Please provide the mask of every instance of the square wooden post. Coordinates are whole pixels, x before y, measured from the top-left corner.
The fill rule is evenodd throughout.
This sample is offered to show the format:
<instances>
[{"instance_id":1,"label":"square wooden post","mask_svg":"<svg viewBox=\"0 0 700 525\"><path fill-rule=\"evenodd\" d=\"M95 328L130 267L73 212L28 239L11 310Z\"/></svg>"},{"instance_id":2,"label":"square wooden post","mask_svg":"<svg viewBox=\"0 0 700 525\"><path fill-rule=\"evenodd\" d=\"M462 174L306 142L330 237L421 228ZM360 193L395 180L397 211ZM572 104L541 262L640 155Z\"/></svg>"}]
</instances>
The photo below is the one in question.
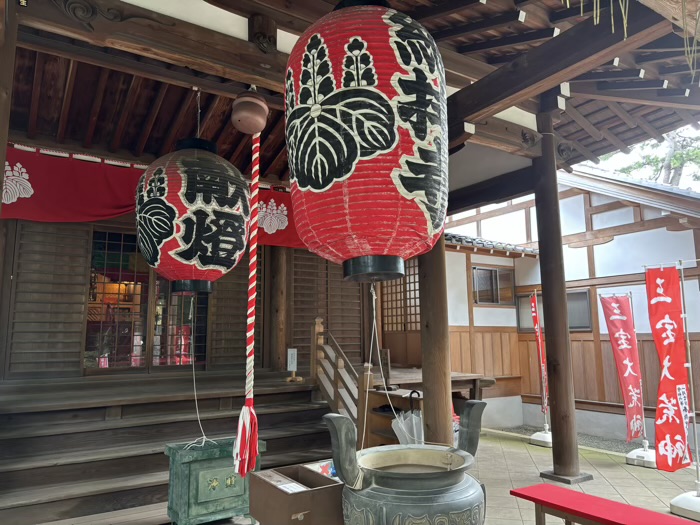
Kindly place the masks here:
<instances>
[{"instance_id":1,"label":"square wooden post","mask_svg":"<svg viewBox=\"0 0 700 525\"><path fill-rule=\"evenodd\" d=\"M11 107L15 60L17 33L16 0L0 0L0 171L0 195L2 195L7 144L9 133L9 126ZM2 205L0 199L0 211Z\"/></svg>"}]
</instances>

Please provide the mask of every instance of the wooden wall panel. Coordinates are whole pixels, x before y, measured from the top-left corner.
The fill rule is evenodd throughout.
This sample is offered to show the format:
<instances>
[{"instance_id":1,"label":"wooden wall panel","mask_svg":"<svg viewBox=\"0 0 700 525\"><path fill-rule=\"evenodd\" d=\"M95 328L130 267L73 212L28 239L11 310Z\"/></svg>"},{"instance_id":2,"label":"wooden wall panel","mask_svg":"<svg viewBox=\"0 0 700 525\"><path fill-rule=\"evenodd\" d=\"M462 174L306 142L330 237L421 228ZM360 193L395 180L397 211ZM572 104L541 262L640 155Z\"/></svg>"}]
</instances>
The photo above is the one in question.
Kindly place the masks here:
<instances>
[{"instance_id":1,"label":"wooden wall panel","mask_svg":"<svg viewBox=\"0 0 700 525\"><path fill-rule=\"evenodd\" d=\"M450 342L452 371L466 373L480 373L486 376L498 378L520 376L521 365L518 347L518 335L513 328L481 327L475 329L468 327L450 327Z\"/></svg>"},{"instance_id":2,"label":"wooden wall panel","mask_svg":"<svg viewBox=\"0 0 700 525\"><path fill-rule=\"evenodd\" d=\"M85 319L90 282L91 227L87 224L53 224L18 221L13 260L4 264L12 264L12 279L9 291L9 307L7 332L5 337L7 377L62 377L82 375L82 351L85 340Z\"/></svg>"},{"instance_id":3,"label":"wooden wall panel","mask_svg":"<svg viewBox=\"0 0 700 525\"><path fill-rule=\"evenodd\" d=\"M390 358L392 363L397 364L407 363L407 332L384 332L383 337L383 346L390 350Z\"/></svg>"},{"instance_id":4,"label":"wooden wall panel","mask_svg":"<svg viewBox=\"0 0 700 525\"><path fill-rule=\"evenodd\" d=\"M234 269L216 282L210 298L209 315L210 330L209 335L207 364L208 368L213 370L232 369L245 371L246 341L246 322L248 278L248 259L246 255ZM264 272L258 272L257 291L256 344L255 349L256 367L262 366L262 334L264 306L263 301ZM259 268L264 268L264 263L262 257L263 251L259 251Z\"/></svg>"},{"instance_id":5,"label":"wooden wall panel","mask_svg":"<svg viewBox=\"0 0 700 525\"><path fill-rule=\"evenodd\" d=\"M292 344L298 351L299 368L308 368L310 355L311 329L317 317L323 318L326 330L331 332L353 365L360 366L363 359L363 315L362 292L360 284L343 281L341 266L329 262L305 250L294 250L292 256ZM385 339L383 344L394 352Z\"/></svg>"}]
</instances>

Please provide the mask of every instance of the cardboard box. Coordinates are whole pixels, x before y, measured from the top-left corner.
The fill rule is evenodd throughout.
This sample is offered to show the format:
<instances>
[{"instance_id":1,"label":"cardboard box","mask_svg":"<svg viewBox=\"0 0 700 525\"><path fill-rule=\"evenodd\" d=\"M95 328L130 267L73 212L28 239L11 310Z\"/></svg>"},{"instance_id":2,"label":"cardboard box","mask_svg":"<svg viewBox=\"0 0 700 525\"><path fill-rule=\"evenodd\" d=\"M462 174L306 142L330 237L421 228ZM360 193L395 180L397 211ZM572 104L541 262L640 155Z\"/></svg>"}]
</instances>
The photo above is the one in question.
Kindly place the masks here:
<instances>
[{"instance_id":1,"label":"cardboard box","mask_svg":"<svg viewBox=\"0 0 700 525\"><path fill-rule=\"evenodd\" d=\"M343 525L342 506L342 496L343 484L301 465L285 467L250 473L250 515L264 525Z\"/></svg>"}]
</instances>

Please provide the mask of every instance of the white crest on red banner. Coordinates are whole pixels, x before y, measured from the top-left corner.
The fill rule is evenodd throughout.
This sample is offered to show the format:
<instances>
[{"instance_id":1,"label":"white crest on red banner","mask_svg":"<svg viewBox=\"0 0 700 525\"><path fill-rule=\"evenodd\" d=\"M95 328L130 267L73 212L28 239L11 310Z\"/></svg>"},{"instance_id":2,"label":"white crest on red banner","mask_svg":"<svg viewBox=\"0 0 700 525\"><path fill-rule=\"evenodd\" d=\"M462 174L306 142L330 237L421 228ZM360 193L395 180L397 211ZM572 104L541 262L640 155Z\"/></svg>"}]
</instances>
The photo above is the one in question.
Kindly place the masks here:
<instances>
[{"instance_id":1,"label":"white crest on red banner","mask_svg":"<svg viewBox=\"0 0 700 525\"><path fill-rule=\"evenodd\" d=\"M288 225L288 212L286 206L283 204L277 205L274 199L270 199L268 203L260 202L259 207L259 224L267 234L273 234L279 231L286 229Z\"/></svg>"},{"instance_id":2,"label":"white crest on red banner","mask_svg":"<svg viewBox=\"0 0 700 525\"><path fill-rule=\"evenodd\" d=\"M17 201L21 198L29 198L34 194L34 190L29 180L29 175L26 169L20 163L16 163L13 168L6 160L4 170L4 182L2 196L2 204L11 204Z\"/></svg>"}]
</instances>

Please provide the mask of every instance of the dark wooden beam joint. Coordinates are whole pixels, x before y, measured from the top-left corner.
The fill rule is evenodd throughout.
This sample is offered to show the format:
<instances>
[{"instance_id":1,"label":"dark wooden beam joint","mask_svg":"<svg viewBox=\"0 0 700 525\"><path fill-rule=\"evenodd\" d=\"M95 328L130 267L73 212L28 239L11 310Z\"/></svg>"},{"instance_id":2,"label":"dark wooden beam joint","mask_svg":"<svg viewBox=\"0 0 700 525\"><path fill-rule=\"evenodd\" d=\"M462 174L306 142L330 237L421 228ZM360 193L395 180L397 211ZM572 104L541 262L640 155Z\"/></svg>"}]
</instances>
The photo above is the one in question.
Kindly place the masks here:
<instances>
[{"instance_id":1,"label":"dark wooden beam joint","mask_svg":"<svg viewBox=\"0 0 700 525\"><path fill-rule=\"evenodd\" d=\"M255 14L248 19L249 33L249 41L254 42L263 53L268 53L277 50L277 24L272 18L259 14Z\"/></svg>"},{"instance_id":2,"label":"dark wooden beam joint","mask_svg":"<svg viewBox=\"0 0 700 525\"><path fill-rule=\"evenodd\" d=\"M474 83L448 97L448 114L451 120L450 129L457 129L457 121L477 122L557 86L584 71L594 69L626 52L669 33L671 29L671 23L643 5L635 2L630 5L628 23L628 38L619 30L613 33L610 18L603 11L599 25L592 18L584 21L498 69Z\"/></svg>"}]
</instances>

